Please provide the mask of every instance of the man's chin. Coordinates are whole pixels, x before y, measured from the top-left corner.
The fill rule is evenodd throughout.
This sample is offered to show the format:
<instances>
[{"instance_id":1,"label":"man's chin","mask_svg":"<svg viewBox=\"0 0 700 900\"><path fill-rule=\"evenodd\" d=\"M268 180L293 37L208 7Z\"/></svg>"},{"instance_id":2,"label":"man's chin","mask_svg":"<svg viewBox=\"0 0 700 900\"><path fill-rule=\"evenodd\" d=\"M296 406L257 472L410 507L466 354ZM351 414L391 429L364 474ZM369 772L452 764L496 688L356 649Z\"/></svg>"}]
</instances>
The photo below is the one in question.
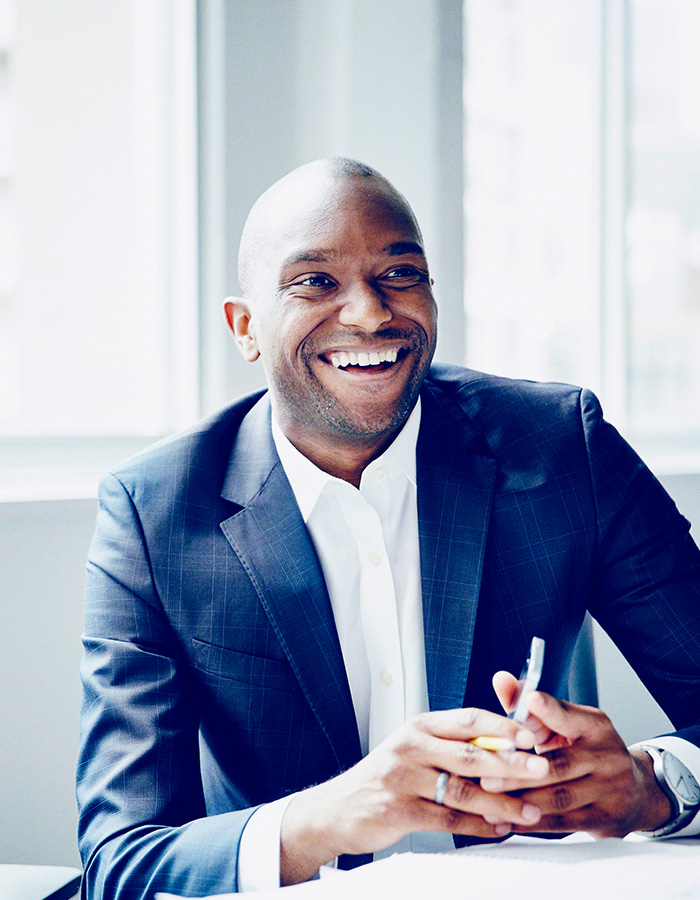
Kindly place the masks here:
<instances>
[{"instance_id":1,"label":"man's chin","mask_svg":"<svg viewBox=\"0 0 700 900\"><path fill-rule=\"evenodd\" d=\"M386 402L356 404L350 407L336 403L328 403L319 411L329 432L340 439L359 444L368 441L376 441L390 436L403 426L415 404L417 394L409 397L403 397L399 403L387 408Z\"/></svg>"}]
</instances>

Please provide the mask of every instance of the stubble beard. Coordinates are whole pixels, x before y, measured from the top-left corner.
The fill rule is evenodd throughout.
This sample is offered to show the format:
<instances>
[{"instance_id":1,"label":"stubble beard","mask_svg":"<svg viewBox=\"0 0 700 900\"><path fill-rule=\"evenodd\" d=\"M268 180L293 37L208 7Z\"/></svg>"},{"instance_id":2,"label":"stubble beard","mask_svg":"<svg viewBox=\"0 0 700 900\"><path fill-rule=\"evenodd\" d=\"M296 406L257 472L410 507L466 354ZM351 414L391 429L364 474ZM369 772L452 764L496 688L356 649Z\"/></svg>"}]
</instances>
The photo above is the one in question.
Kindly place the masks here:
<instances>
[{"instance_id":1,"label":"stubble beard","mask_svg":"<svg viewBox=\"0 0 700 900\"><path fill-rule=\"evenodd\" d=\"M303 383L285 378L284 390L286 396L299 398L300 391L304 392L307 403L293 403L302 422L302 417L311 418L309 407L313 407L318 421L326 426L326 432L337 436L350 443L362 443L368 441L375 441L396 431L404 424L414 406L432 359L434 347L429 347L427 336L421 330L408 332L392 329L377 335L388 341L394 340L408 345L410 350L418 361L412 370L397 405L391 409L378 409L367 416L349 409L318 380L309 361L317 355L312 341L305 347L302 358L307 377ZM383 388L380 383L376 388L377 396L381 397Z\"/></svg>"}]
</instances>

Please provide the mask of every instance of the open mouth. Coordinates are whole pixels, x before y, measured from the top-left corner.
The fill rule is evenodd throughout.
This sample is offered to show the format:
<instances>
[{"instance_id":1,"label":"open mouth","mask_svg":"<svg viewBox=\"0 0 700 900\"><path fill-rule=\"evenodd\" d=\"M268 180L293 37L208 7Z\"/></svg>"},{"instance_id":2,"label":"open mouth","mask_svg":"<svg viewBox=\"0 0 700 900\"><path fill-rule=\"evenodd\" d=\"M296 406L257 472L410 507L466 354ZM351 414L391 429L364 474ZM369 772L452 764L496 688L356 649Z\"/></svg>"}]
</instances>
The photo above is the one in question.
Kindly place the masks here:
<instances>
[{"instance_id":1,"label":"open mouth","mask_svg":"<svg viewBox=\"0 0 700 900\"><path fill-rule=\"evenodd\" d=\"M398 360L403 358L408 351L400 346L378 350L368 351L334 351L325 355L324 358L336 368L345 371L374 370L381 371L391 368Z\"/></svg>"}]
</instances>

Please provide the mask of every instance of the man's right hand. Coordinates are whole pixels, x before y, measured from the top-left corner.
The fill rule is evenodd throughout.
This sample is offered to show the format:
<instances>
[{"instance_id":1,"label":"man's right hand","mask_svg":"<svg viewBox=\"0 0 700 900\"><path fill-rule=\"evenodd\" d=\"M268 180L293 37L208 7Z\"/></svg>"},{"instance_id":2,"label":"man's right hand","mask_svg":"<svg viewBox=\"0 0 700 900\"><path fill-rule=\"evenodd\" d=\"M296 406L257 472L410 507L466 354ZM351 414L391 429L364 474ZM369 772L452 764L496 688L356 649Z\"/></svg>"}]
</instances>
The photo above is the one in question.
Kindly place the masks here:
<instances>
[{"instance_id":1,"label":"man's right hand","mask_svg":"<svg viewBox=\"0 0 700 900\"><path fill-rule=\"evenodd\" d=\"M343 853L359 854L381 850L412 831L435 831L498 838L510 830L502 822L532 826L541 818L539 808L516 797L484 792L479 785L480 777L502 777L521 781L523 788L547 775L550 766L545 758L518 751L532 749L536 735L506 717L479 709L459 709L421 714L408 721L351 769L326 782L297 794L289 804L281 826L281 884L292 884L307 880L324 864ZM508 738L519 750L493 752L476 747L470 740L481 735ZM434 802L436 783L441 772L449 773L443 805Z\"/></svg>"}]
</instances>

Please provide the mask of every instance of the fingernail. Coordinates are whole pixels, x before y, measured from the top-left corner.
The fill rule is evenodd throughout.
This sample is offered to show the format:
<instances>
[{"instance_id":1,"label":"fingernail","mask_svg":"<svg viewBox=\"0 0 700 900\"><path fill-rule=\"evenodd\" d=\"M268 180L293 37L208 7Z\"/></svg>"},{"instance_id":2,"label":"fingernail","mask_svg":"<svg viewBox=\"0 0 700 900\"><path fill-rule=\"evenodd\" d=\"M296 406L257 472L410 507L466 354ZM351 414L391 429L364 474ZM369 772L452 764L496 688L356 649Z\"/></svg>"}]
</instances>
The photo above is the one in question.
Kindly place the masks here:
<instances>
[{"instance_id":1,"label":"fingernail","mask_svg":"<svg viewBox=\"0 0 700 900\"><path fill-rule=\"evenodd\" d=\"M500 824L494 826L494 830L498 836L503 836L510 833L512 829L509 824L504 823Z\"/></svg>"},{"instance_id":2,"label":"fingernail","mask_svg":"<svg viewBox=\"0 0 700 900\"><path fill-rule=\"evenodd\" d=\"M517 746L524 749L529 749L533 747L535 743L535 736L531 731L522 729L516 733L514 741Z\"/></svg>"},{"instance_id":3,"label":"fingernail","mask_svg":"<svg viewBox=\"0 0 700 900\"><path fill-rule=\"evenodd\" d=\"M525 766L530 771L539 775L544 775L548 772L549 764L545 758L533 755L530 755Z\"/></svg>"},{"instance_id":4,"label":"fingernail","mask_svg":"<svg viewBox=\"0 0 700 900\"><path fill-rule=\"evenodd\" d=\"M522 817L529 822L537 822L541 816L540 810L535 806L526 802L522 808L521 813Z\"/></svg>"}]
</instances>

